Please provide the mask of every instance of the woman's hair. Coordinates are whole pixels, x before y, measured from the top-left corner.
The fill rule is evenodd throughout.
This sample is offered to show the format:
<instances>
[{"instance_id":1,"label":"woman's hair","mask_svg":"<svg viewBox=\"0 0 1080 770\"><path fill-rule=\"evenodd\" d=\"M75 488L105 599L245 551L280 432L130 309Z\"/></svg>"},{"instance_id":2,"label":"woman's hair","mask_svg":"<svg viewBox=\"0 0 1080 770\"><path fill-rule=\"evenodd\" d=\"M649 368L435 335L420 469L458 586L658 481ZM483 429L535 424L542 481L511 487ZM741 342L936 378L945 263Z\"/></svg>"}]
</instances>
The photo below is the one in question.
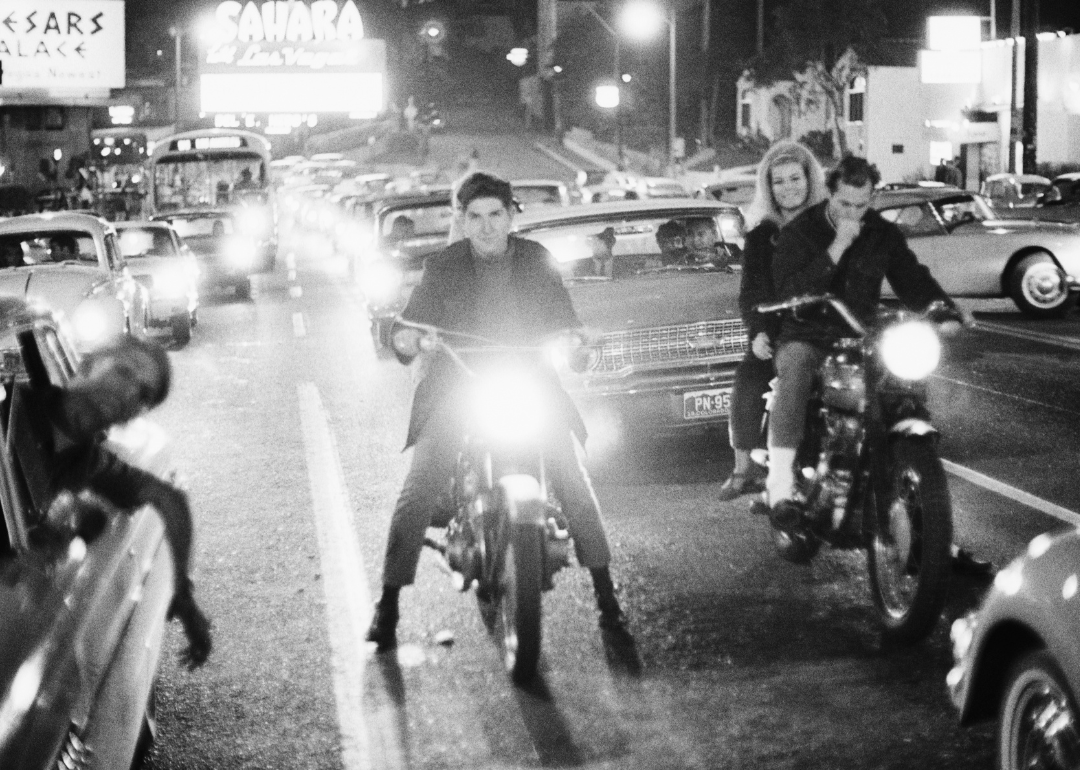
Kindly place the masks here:
<instances>
[{"instance_id":1,"label":"woman's hair","mask_svg":"<svg viewBox=\"0 0 1080 770\"><path fill-rule=\"evenodd\" d=\"M773 168L784 163L797 163L802 166L808 181L807 196L804 208L817 204L827 197L824 170L811 151L803 144L790 140L780 140L772 145L763 157L758 166L754 198L747 208L746 217L747 229L751 229L767 219L781 224L782 214L773 195L770 175Z\"/></svg>"}]
</instances>

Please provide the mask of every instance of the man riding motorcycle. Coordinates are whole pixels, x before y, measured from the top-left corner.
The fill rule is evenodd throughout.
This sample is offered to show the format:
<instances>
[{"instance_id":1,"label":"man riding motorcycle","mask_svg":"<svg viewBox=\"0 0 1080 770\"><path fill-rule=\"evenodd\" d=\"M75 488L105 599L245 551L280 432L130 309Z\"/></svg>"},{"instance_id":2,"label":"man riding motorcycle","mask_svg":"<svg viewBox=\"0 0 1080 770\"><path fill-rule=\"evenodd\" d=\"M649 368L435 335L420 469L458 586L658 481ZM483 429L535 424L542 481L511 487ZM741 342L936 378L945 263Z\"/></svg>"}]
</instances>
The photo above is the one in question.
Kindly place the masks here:
<instances>
[{"instance_id":1,"label":"man riding motorcycle","mask_svg":"<svg viewBox=\"0 0 1080 770\"><path fill-rule=\"evenodd\" d=\"M550 253L534 242L510 236L514 205L510 183L479 171L462 180L455 195L463 238L427 260L422 279L401 315L402 320L443 329L452 340L459 334L474 349L479 338L510 348L537 350L547 338L582 327ZM415 452L391 521L383 572L383 588L367 637L381 652L395 647L400 588L413 583L425 533L449 485L463 434L460 369L444 358L435 357L415 391L406 447ZM595 494L578 453L586 433L580 416L549 365L537 359L534 365L557 403L560 425L544 450L552 485L567 518L579 563L591 570L602 629L624 630L624 621L608 568L610 554ZM420 354L423 332L400 324L393 332L394 351L406 364Z\"/></svg>"},{"instance_id":2,"label":"man riding motorcycle","mask_svg":"<svg viewBox=\"0 0 1080 770\"><path fill-rule=\"evenodd\" d=\"M937 299L956 307L924 265L920 264L898 227L869 208L875 185L881 180L877 168L864 159L848 155L826 176L830 198L801 214L780 231L772 266L778 301L802 295L831 293L843 301L862 320L870 320L878 307L883 279L887 278L900 301L907 306L921 310ZM826 321L790 318L783 322L776 353L777 384L769 420L769 472L766 484L770 520L779 529L788 529L800 523L802 510L795 498L795 458L803 436L806 413L814 378L835 332ZM974 322L970 312L957 308L967 326Z\"/></svg>"}]
</instances>

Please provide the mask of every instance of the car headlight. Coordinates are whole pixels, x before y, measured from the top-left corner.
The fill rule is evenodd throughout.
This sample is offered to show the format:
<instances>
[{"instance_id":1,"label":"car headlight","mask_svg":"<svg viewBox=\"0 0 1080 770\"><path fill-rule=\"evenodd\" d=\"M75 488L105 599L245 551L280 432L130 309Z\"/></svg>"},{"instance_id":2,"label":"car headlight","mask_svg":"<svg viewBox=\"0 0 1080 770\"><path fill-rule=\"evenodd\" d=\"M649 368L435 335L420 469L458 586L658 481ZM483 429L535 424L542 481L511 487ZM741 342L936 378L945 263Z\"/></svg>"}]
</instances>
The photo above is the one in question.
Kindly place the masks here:
<instances>
[{"instance_id":1,"label":"car headlight","mask_svg":"<svg viewBox=\"0 0 1080 770\"><path fill-rule=\"evenodd\" d=\"M256 250L254 241L248 238L232 238L225 242L224 253L227 261L233 266L239 268L249 267L254 261L256 254Z\"/></svg>"},{"instance_id":2,"label":"car headlight","mask_svg":"<svg viewBox=\"0 0 1080 770\"><path fill-rule=\"evenodd\" d=\"M931 374L939 365L941 353L941 343L935 330L931 324L923 321L908 321L900 323L885 330L880 343L880 354L885 365L892 374L904 380L922 380Z\"/></svg>"},{"instance_id":3,"label":"car headlight","mask_svg":"<svg viewBox=\"0 0 1080 770\"><path fill-rule=\"evenodd\" d=\"M471 394L470 411L476 429L488 440L497 443L521 444L534 440L540 436L547 421L544 394L536 379L525 372L511 369L485 375L475 383Z\"/></svg>"},{"instance_id":4,"label":"car headlight","mask_svg":"<svg viewBox=\"0 0 1080 770\"><path fill-rule=\"evenodd\" d=\"M272 219L269 211L263 208L248 206L241 209L236 213L236 221L238 229L242 232L255 237L262 237L271 231Z\"/></svg>"},{"instance_id":5,"label":"car headlight","mask_svg":"<svg viewBox=\"0 0 1080 770\"><path fill-rule=\"evenodd\" d=\"M367 298L377 304L384 304L396 298L401 288L404 278L401 269L392 263L383 260L370 264L365 272L363 290Z\"/></svg>"},{"instance_id":6,"label":"car headlight","mask_svg":"<svg viewBox=\"0 0 1080 770\"><path fill-rule=\"evenodd\" d=\"M120 329L116 328L106 307L96 301L88 301L78 306L72 315L72 324L77 339L85 345L95 345L103 342L111 336L118 333Z\"/></svg>"}]
</instances>

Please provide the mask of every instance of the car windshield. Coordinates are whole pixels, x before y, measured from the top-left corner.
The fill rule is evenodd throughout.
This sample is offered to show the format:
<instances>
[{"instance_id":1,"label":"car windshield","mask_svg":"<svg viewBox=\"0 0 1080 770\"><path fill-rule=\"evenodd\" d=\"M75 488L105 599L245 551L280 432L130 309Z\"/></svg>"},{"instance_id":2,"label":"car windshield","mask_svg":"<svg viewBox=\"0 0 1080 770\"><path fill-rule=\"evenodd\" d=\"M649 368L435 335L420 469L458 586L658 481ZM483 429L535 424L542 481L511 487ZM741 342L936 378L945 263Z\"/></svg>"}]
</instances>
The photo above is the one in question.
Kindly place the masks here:
<instances>
[{"instance_id":1,"label":"car windshield","mask_svg":"<svg viewBox=\"0 0 1080 770\"><path fill-rule=\"evenodd\" d=\"M449 234L453 218L453 210L449 202L432 205L403 207L386 210L380 214L379 232L385 243L391 247L405 248L433 243L444 244Z\"/></svg>"},{"instance_id":2,"label":"car windshield","mask_svg":"<svg viewBox=\"0 0 1080 770\"><path fill-rule=\"evenodd\" d=\"M561 204L562 198L558 187L554 186L526 186L522 187L514 186L513 191L514 196L523 206L549 204Z\"/></svg>"},{"instance_id":3,"label":"car windshield","mask_svg":"<svg viewBox=\"0 0 1080 770\"><path fill-rule=\"evenodd\" d=\"M936 199L931 203L946 226L953 226L968 222L980 222L994 218L994 214L984 199L980 196L972 194L960 194Z\"/></svg>"},{"instance_id":4,"label":"car windshield","mask_svg":"<svg viewBox=\"0 0 1080 770\"><path fill-rule=\"evenodd\" d=\"M578 282L632 280L640 277L699 272L732 272L739 260L723 246L719 233L738 227L738 221L724 215L703 212L663 216L648 214L638 217L597 221L562 223L548 227L540 226L521 235L545 246L555 257L566 282Z\"/></svg>"},{"instance_id":5,"label":"car windshield","mask_svg":"<svg viewBox=\"0 0 1080 770\"><path fill-rule=\"evenodd\" d=\"M173 218L169 220L173 227L181 238L202 237L217 237L234 234L234 223L231 217L223 215L218 217Z\"/></svg>"},{"instance_id":6,"label":"car windshield","mask_svg":"<svg viewBox=\"0 0 1080 770\"><path fill-rule=\"evenodd\" d=\"M100 264L94 240L88 233L77 231L46 231L15 234L0 237L0 268L13 268L52 263L76 263Z\"/></svg>"},{"instance_id":7,"label":"car windshield","mask_svg":"<svg viewBox=\"0 0 1080 770\"><path fill-rule=\"evenodd\" d=\"M127 259L135 259L146 257L175 256L177 251L168 230L161 228L124 228L118 231L120 252Z\"/></svg>"}]
</instances>

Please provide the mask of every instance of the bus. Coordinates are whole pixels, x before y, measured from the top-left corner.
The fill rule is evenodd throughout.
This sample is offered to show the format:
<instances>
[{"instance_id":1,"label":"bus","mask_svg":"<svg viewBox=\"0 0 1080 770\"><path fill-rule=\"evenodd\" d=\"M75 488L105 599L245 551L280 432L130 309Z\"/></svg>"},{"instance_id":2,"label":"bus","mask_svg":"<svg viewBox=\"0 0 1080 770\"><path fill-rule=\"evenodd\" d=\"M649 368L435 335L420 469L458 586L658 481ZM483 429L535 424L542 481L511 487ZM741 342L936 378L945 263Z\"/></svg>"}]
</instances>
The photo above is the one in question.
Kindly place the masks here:
<instances>
[{"instance_id":1,"label":"bus","mask_svg":"<svg viewBox=\"0 0 1080 770\"><path fill-rule=\"evenodd\" d=\"M149 169L149 215L158 218L172 218L182 214L197 216L218 212L235 218L258 244L263 270L272 270L277 246L277 216L271 174L271 145L269 140L257 133L236 129L210 128L183 132L165 137L156 143L151 154Z\"/></svg>"}]
</instances>

